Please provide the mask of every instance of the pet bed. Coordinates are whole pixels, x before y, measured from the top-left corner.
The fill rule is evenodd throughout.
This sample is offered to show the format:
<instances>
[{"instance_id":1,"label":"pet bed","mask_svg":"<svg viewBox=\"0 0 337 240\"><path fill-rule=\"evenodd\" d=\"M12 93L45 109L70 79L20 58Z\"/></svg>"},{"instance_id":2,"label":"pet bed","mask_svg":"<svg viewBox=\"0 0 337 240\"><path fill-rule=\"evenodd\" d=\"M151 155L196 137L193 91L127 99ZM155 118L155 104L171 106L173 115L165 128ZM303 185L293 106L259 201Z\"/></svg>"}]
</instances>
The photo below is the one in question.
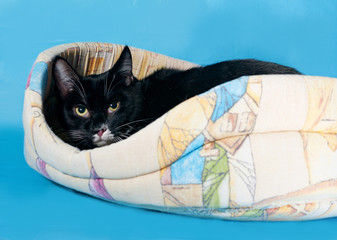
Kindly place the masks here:
<instances>
[{"instance_id":1,"label":"pet bed","mask_svg":"<svg viewBox=\"0 0 337 240\"><path fill-rule=\"evenodd\" d=\"M55 56L63 56L82 75L103 73L114 65L123 49L122 45L99 43L72 43L54 47L43 52L39 55L29 75L24 97L23 121L25 134L24 151L27 163L46 178L73 189L108 201L160 211L196 216L238 220L305 220L337 216L337 79L322 77L291 75L266 75L243 77L213 88L180 104L152 123L126 140L108 146L82 151L63 142L46 122L42 109L43 100L48 98L52 85L51 64ZM162 67L170 67L187 69L197 65L144 50L131 48L133 59L133 74L140 79Z\"/></svg>"}]
</instances>

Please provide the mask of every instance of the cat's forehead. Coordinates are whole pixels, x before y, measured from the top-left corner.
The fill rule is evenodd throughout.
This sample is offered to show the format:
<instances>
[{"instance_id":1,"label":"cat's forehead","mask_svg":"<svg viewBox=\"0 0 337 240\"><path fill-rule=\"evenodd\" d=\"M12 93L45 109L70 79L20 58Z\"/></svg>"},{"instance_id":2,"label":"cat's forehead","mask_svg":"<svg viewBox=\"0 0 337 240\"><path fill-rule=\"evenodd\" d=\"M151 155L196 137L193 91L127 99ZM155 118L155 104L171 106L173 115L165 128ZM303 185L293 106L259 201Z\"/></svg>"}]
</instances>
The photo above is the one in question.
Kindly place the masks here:
<instances>
[{"instance_id":1,"label":"cat's forehead","mask_svg":"<svg viewBox=\"0 0 337 240\"><path fill-rule=\"evenodd\" d=\"M108 80L99 76L89 76L81 79L81 83L83 87L86 92L94 92L98 93L109 87L106 85L109 85Z\"/></svg>"},{"instance_id":2,"label":"cat's forehead","mask_svg":"<svg viewBox=\"0 0 337 240\"><path fill-rule=\"evenodd\" d=\"M89 76L82 79L81 78L81 83L85 92L85 103L86 101L88 105L97 105L97 106L106 104L113 96L114 95L114 91L109 91L111 90L110 81L109 81L105 78L101 76Z\"/></svg>"},{"instance_id":3,"label":"cat's forehead","mask_svg":"<svg viewBox=\"0 0 337 240\"><path fill-rule=\"evenodd\" d=\"M86 76L81 78L81 83L86 85L95 84L99 85L105 83L103 82L108 81L108 76L106 74L102 74L100 75L92 75Z\"/></svg>"}]
</instances>

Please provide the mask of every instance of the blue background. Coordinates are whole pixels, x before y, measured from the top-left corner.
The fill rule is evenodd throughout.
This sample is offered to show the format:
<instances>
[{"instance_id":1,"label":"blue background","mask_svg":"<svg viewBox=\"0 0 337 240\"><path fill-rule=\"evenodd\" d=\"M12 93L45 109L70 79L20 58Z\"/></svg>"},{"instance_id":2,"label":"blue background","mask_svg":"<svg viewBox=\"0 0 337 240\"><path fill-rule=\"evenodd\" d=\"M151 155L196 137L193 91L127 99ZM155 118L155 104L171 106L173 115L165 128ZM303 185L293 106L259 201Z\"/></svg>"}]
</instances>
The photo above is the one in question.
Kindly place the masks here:
<instances>
[{"instance_id":1,"label":"blue background","mask_svg":"<svg viewBox=\"0 0 337 240\"><path fill-rule=\"evenodd\" d=\"M201 1L193 0L152 0L115 1L69 0L48 1L0 0L0 204L0 239L166 239L225 239L229 238L290 239L337 239L336 225L337 218L306 222L238 222L202 219L166 214L112 204L66 189L47 180L29 168L23 160L23 132L21 122L24 89L29 72L35 59L40 52L55 45L78 41L96 41L125 44L202 64L208 64L223 60L242 58L253 58L276 62L294 67L306 74L337 77L337 1L333 0L205 0Z\"/></svg>"}]
</instances>

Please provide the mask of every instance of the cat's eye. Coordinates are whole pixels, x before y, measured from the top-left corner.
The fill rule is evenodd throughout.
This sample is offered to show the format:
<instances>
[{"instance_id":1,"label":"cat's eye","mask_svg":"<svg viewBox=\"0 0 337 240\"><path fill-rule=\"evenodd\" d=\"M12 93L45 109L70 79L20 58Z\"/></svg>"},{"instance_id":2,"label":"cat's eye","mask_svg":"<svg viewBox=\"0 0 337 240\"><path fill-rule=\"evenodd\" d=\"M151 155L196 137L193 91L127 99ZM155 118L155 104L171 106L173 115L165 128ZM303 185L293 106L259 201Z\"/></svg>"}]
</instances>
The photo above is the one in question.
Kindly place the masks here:
<instances>
[{"instance_id":1,"label":"cat's eye","mask_svg":"<svg viewBox=\"0 0 337 240\"><path fill-rule=\"evenodd\" d=\"M108 109L109 113L111 113L115 111L119 108L119 102L113 102L109 104L109 108Z\"/></svg>"},{"instance_id":2,"label":"cat's eye","mask_svg":"<svg viewBox=\"0 0 337 240\"><path fill-rule=\"evenodd\" d=\"M78 116L83 117L89 117L89 113L87 108L85 106L79 105L81 106L78 106L75 108L75 112Z\"/></svg>"}]
</instances>

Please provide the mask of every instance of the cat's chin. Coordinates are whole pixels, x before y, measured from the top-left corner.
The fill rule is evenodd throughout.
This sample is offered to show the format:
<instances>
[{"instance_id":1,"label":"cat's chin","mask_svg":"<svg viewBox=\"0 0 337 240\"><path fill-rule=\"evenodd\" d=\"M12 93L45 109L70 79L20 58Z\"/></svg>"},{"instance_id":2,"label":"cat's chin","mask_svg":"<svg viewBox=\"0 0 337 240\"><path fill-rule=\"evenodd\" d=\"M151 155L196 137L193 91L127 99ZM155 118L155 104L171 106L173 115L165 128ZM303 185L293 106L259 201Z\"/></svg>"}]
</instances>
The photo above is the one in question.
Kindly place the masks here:
<instances>
[{"instance_id":1,"label":"cat's chin","mask_svg":"<svg viewBox=\"0 0 337 240\"><path fill-rule=\"evenodd\" d=\"M101 141L94 142L93 144L98 147L100 147L108 145L112 143L111 141L99 140Z\"/></svg>"},{"instance_id":2,"label":"cat's chin","mask_svg":"<svg viewBox=\"0 0 337 240\"><path fill-rule=\"evenodd\" d=\"M108 140L106 140L102 139L94 141L93 144L93 145L97 147L101 147L112 144L112 143L116 143L123 140L121 137L113 137L113 134L111 139L110 137Z\"/></svg>"}]
</instances>

